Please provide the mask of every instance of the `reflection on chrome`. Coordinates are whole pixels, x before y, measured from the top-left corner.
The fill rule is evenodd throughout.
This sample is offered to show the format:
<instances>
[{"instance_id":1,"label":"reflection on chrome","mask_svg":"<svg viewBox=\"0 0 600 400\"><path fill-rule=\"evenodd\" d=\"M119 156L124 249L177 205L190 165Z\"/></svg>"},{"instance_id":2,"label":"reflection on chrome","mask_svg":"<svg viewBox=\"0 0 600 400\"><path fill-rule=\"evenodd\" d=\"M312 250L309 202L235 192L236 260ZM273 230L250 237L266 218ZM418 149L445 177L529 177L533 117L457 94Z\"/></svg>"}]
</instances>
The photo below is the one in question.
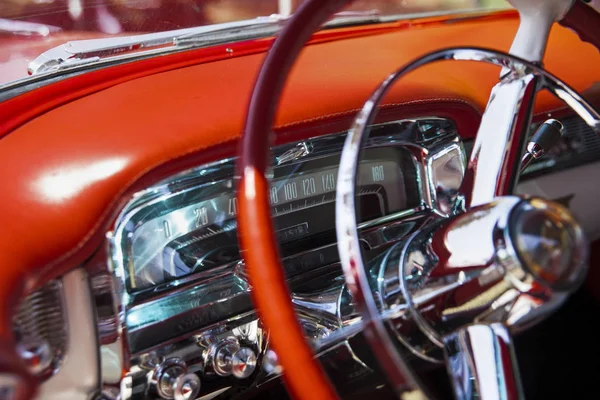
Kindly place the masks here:
<instances>
[{"instance_id":1,"label":"reflection on chrome","mask_svg":"<svg viewBox=\"0 0 600 400\"><path fill-rule=\"evenodd\" d=\"M512 193L520 170L520 157L522 145L518 139L525 137L530 124L531 112L537 90L537 77L531 74L513 77L503 80L494 87L490 96L490 100L481 121L467 171L467 184L472 181L472 187L467 187L463 189L467 196L467 205L471 207L484 204L499 196ZM508 154L520 154L517 158L509 158ZM522 106L528 103L532 106Z\"/></svg>"},{"instance_id":2,"label":"reflection on chrome","mask_svg":"<svg viewBox=\"0 0 600 400\"><path fill-rule=\"evenodd\" d=\"M486 399L498 399L498 394L503 393L502 399L518 399L523 397L519 380L518 367L515 363L507 363L506 360L515 360L514 351L511 339L505 325L496 322L488 325L477 324L465 327L447 336L445 342L446 358L449 370L459 372L452 376L456 400L464 400L477 398ZM506 387L509 391L505 392Z\"/></svg>"}]
</instances>

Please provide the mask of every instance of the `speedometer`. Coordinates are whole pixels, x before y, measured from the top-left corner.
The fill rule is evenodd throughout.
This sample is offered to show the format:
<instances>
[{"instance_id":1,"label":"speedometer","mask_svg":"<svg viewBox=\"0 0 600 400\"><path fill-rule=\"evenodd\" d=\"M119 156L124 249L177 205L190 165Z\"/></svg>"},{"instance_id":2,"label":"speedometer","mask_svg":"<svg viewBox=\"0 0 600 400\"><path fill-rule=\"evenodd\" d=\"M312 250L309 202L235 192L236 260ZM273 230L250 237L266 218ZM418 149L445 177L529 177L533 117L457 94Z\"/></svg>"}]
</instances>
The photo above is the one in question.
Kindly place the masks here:
<instances>
[{"instance_id":1,"label":"speedometer","mask_svg":"<svg viewBox=\"0 0 600 400\"><path fill-rule=\"evenodd\" d=\"M130 243L127 268L129 291L136 291L221 266L237 262L240 258L237 242L236 224L237 202L233 180L229 178L212 182L155 200L150 207L143 208L129 219L134 226L126 240ZM335 242L335 196L339 154L274 167L269 196L278 237L283 256L290 255ZM367 150L358 172L358 215L360 221L370 221L414 206L418 196L413 187L407 192L405 174L410 175L410 181L415 181L415 168L409 152L401 148L380 148Z\"/></svg>"}]
</instances>

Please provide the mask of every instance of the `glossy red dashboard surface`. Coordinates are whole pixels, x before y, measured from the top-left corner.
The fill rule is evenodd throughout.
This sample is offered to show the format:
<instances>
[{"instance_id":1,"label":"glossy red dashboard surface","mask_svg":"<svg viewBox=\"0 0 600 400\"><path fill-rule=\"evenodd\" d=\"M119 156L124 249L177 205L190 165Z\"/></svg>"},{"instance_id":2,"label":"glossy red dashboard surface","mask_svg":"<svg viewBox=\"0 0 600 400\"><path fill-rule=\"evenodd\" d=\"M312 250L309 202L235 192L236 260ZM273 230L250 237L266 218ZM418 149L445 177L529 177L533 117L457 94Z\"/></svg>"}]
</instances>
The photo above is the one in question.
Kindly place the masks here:
<instances>
[{"instance_id":1,"label":"glossy red dashboard surface","mask_svg":"<svg viewBox=\"0 0 600 400\"><path fill-rule=\"evenodd\" d=\"M269 40L231 46L233 53L221 48L207 49L147 60L98 71L44 87L0 104L0 183L2 187L0 245L0 305L0 341L11 341L10 318L12 307L25 288L35 286L81 263L102 245L105 232L129 194L179 169L234 154L236 141L240 135L252 86ZM519 20L514 13L503 13L490 18L389 24L385 28L358 32L347 29L315 42L304 51L287 84L277 118L281 141L341 130L349 126L352 116L379 82L394 69L426 52L443 47L466 45L508 50ZM498 71L467 63L455 64L444 63L414 74L387 98L389 113L395 117L433 114L455 118L466 137L474 134L479 112L484 108L491 87L498 77ZM557 26L552 31L546 63L547 68L581 92L600 79L598 50L580 41L574 33ZM540 96L536 112L544 113L561 106L548 96ZM457 79L457 73L469 79Z\"/></svg>"}]
</instances>

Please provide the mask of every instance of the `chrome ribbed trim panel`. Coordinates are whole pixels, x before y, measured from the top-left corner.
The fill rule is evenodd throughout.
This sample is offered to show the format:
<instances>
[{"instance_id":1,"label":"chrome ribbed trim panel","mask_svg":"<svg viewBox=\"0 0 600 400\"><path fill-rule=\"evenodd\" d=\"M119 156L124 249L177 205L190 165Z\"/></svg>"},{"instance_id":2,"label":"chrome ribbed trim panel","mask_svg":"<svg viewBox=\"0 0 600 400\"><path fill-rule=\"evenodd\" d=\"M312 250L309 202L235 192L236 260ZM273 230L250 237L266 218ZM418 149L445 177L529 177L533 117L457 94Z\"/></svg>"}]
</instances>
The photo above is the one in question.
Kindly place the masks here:
<instances>
[{"instance_id":1,"label":"chrome ribbed trim panel","mask_svg":"<svg viewBox=\"0 0 600 400\"><path fill-rule=\"evenodd\" d=\"M25 345L29 343L43 343L48 345L51 353L51 359L48 367L36 372L47 379L59 366L66 353L68 337L62 284L58 279L49 282L41 288L33 292L23 299L13 320L13 326L17 340L20 345Z\"/></svg>"}]
</instances>

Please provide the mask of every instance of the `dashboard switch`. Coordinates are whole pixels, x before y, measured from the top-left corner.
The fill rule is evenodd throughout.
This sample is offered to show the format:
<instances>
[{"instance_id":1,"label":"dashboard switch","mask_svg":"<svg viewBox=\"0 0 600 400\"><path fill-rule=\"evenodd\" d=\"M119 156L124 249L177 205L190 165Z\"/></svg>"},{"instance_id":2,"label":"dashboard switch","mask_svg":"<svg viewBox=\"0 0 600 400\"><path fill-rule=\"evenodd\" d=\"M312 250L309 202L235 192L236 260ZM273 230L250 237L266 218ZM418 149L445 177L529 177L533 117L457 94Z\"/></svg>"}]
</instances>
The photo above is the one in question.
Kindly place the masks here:
<instances>
[{"instance_id":1,"label":"dashboard switch","mask_svg":"<svg viewBox=\"0 0 600 400\"><path fill-rule=\"evenodd\" d=\"M192 373L188 373L178 377L175 381L173 391L174 389L174 400L192 400L196 398L199 392L201 386L201 382L199 378L196 374Z\"/></svg>"},{"instance_id":2,"label":"dashboard switch","mask_svg":"<svg viewBox=\"0 0 600 400\"><path fill-rule=\"evenodd\" d=\"M215 373L221 376L233 376L239 379L244 379L249 377L255 371L257 364L257 356L254 350L248 347L240 346L239 342L233 338L227 338L218 343L209 354L212 354L212 365Z\"/></svg>"},{"instance_id":3,"label":"dashboard switch","mask_svg":"<svg viewBox=\"0 0 600 400\"><path fill-rule=\"evenodd\" d=\"M197 375L189 372L186 363L177 358L173 358L166 360L159 365L154 372L153 381L157 392L161 398L168 400L188 400L195 399L200 391L201 381Z\"/></svg>"},{"instance_id":4,"label":"dashboard switch","mask_svg":"<svg viewBox=\"0 0 600 400\"><path fill-rule=\"evenodd\" d=\"M214 370L218 375L223 376L228 376L232 374L232 360L233 354L237 352L240 348L236 341L233 339L227 339L222 342L218 344L214 351L213 366Z\"/></svg>"},{"instance_id":5,"label":"dashboard switch","mask_svg":"<svg viewBox=\"0 0 600 400\"><path fill-rule=\"evenodd\" d=\"M255 352L251 349L247 347L242 347L236 352L232 355L231 366L232 375L239 379L244 379L249 377L255 371L257 363L257 357Z\"/></svg>"}]
</instances>

